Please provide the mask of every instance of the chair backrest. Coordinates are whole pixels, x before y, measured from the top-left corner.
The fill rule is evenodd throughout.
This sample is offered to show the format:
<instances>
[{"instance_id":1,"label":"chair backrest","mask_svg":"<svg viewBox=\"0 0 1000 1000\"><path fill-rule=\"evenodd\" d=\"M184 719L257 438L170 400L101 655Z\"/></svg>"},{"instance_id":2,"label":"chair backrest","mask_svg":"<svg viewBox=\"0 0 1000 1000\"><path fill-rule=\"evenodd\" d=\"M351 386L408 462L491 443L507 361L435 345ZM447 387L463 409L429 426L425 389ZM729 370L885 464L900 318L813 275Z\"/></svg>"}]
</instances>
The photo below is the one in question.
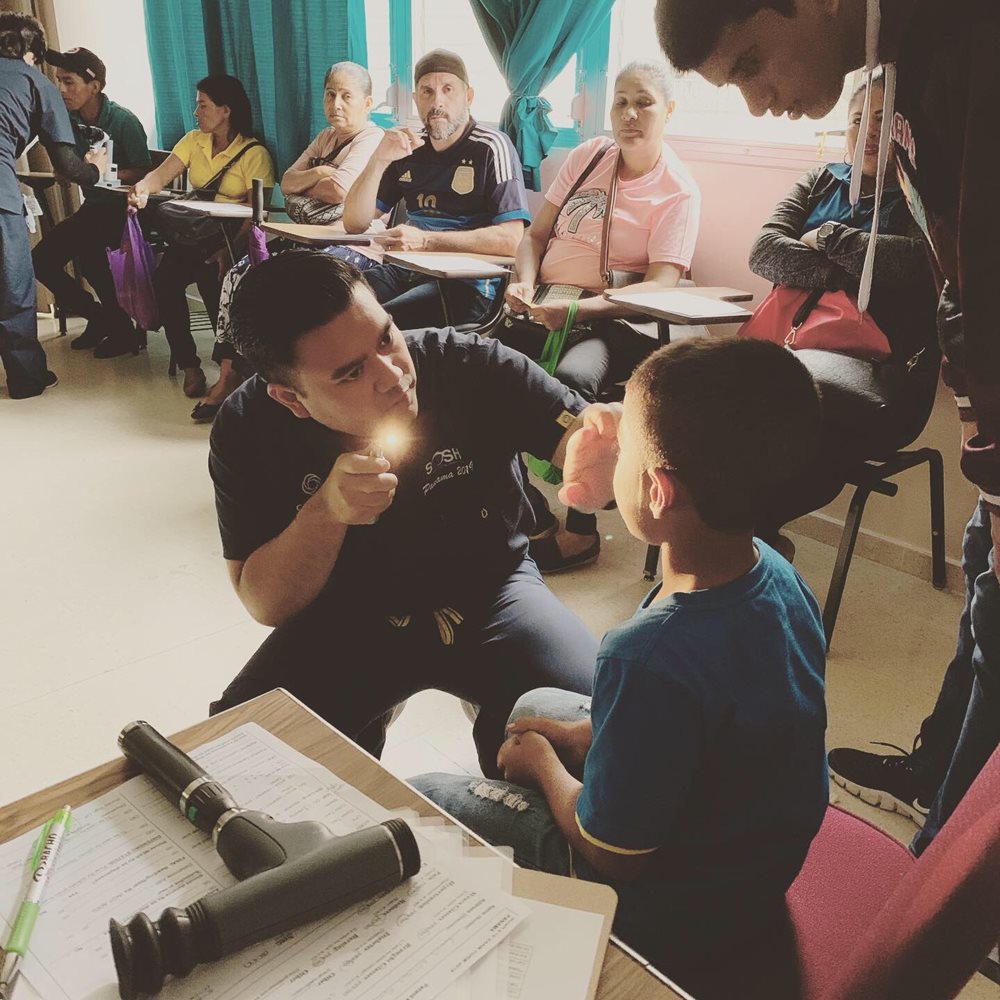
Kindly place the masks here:
<instances>
[{"instance_id":1,"label":"chair backrest","mask_svg":"<svg viewBox=\"0 0 1000 1000\"><path fill-rule=\"evenodd\" d=\"M824 1000L947 1000L957 995L1000 938L1000 750L999 746L936 838L906 874L888 900L861 935Z\"/></svg>"}]
</instances>

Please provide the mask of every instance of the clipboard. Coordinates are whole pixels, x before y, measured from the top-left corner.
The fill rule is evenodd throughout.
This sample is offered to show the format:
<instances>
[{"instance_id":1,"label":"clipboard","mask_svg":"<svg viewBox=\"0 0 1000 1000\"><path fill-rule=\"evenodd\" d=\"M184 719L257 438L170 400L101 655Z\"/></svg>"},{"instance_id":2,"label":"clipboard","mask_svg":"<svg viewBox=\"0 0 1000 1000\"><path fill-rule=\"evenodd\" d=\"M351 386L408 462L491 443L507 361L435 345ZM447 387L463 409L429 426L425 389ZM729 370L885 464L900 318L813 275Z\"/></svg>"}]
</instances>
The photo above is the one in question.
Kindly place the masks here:
<instances>
[{"instance_id":1,"label":"clipboard","mask_svg":"<svg viewBox=\"0 0 1000 1000\"><path fill-rule=\"evenodd\" d=\"M544 902L567 908L603 915L599 946L594 957L586 1000L594 1000L602 970L607 949L617 902L617 893L608 885L571 878L567 878L525 868L515 867L513 873L513 892L516 897Z\"/></svg>"}]
</instances>

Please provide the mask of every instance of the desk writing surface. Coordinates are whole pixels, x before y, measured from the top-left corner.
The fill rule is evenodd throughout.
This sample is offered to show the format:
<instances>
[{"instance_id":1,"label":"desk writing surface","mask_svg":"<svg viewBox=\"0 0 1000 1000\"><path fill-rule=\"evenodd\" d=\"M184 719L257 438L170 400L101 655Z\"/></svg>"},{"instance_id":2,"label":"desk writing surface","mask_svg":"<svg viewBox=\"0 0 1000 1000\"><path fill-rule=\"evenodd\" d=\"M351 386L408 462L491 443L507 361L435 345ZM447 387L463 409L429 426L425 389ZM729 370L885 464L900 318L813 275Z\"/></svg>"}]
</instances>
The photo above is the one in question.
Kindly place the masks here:
<instances>
[{"instance_id":1,"label":"desk writing surface","mask_svg":"<svg viewBox=\"0 0 1000 1000\"><path fill-rule=\"evenodd\" d=\"M391 263L438 278L449 279L476 279L502 277L508 274L507 268L495 262L499 260L513 262L511 258L459 253L411 252L386 251L384 257L385 263Z\"/></svg>"},{"instance_id":2,"label":"desk writing surface","mask_svg":"<svg viewBox=\"0 0 1000 1000\"><path fill-rule=\"evenodd\" d=\"M183 198L178 201L183 204L186 209L213 217L220 218L238 218L242 219L251 218L253 214L252 206L246 204L196 200L188 200Z\"/></svg>"},{"instance_id":3,"label":"desk writing surface","mask_svg":"<svg viewBox=\"0 0 1000 1000\"><path fill-rule=\"evenodd\" d=\"M376 760L334 730L284 691L273 691L185 730L171 739L187 751L252 720L359 789L388 809L410 808L425 816L442 816L434 805L383 768ZM64 803L76 807L119 785L138 772L121 757L0 809L0 840L6 841L42 824ZM685 1000L686 994L665 984L613 942L607 950L597 992L597 1000ZM519 869L514 872L517 893L533 897L532 886L538 874ZM119 729L130 720L124 719L111 724L114 731L109 731L109 751L113 750Z\"/></svg>"},{"instance_id":4,"label":"desk writing surface","mask_svg":"<svg viewBox=\"0 0 1000 1000\"><path fill-rule=\"evenodd\" d=\"M267 233L283 237L297 243L308 245L326 246L335 245L353 245L370 246L372 242L371 234L347 234L340 224L318 225L287 223L269 223L263 223L261 228Z\"/></svg>"},{"instance_id":5,"label":"desk writing surface","mask_svg":"<svg viewBox=\"0 0 1000 1000\"><path fill-rule=\"evenodd\" d=\"M702 289L690 289L676 289L648 292L629 292L625 290L605 293L605 297L612 302L634 310L639 313L658 317L679 325L698 325L720 323L743 323L752 315L746 308L721 298L700 294Z\"/></svg>"}]
</instances>

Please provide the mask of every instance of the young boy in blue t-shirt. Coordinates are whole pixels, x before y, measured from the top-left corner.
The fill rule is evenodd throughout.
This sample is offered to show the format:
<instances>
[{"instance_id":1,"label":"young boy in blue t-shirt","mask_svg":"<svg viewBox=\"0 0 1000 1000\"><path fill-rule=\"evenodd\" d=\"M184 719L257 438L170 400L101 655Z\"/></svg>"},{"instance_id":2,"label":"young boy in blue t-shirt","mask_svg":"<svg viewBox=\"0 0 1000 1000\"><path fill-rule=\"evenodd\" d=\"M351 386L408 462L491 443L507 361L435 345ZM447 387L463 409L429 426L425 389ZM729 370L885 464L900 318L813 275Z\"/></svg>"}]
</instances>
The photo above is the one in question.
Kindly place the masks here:
<instances>
[{"instance_id":1,"label":"young boy in blue t-shirt","mask_svg":"<svg viewBox=\"0 0 1000 1000\"><path fill-rule=\"evenodd\" d=\"M623 407L591 407L570 445L560 499L578 509L600 509L612 493L630 533L661 548L662 578L630 620L606 634L599 652L592 700L551 688L529 693L517 703L498 760L507 782L433 774L411 783L487 840L512 846L519 864L611 884L620 895L614 930L627 942L700 997L735 995L719 970L735 967L743 987L750 985L734 956L770 948L763 930L781 925L784 892L798 872L827 807L828 791L824 751L824 632L816 600L792 566L753 535L753 526L774 490L796 475L818 439L819 403L811 377L792 353L762 341L703 339L675 343L652 354L632 375Z\"/></svg>"}]
</instances>

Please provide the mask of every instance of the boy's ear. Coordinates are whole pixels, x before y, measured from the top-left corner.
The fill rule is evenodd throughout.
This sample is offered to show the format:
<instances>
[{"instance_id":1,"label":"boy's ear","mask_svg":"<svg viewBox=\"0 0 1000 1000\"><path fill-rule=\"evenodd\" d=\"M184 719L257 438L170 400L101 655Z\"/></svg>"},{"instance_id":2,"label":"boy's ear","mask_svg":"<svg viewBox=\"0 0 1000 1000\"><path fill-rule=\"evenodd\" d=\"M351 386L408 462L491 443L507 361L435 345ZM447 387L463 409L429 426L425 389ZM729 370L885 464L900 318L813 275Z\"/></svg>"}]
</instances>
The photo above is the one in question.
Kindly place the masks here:
<instances>
[{"instance_id":1,"label":"boy's ear","mask_svg":"<svg viewBox=\"0 0 1000 1000\"><path fill-rule=\"evenodd\" d=\"M267 393L271 398L287 408L297 417L303 419L309 418L311 415L307 409L302 403L296 390L276 383L267 383Z\"/></svg>"},{"instance_id":2,"label":"boy's ear","mask_svg":"<svg viewBox=\"0 0 1000 1000\"><path fill-rule=\"evenodd\" d=\"M676 484L667 470L660 468L646 469L649 480L649 508L654 519L660 520L674 505L676 501Z\"/></svg>"}]
</instances>

